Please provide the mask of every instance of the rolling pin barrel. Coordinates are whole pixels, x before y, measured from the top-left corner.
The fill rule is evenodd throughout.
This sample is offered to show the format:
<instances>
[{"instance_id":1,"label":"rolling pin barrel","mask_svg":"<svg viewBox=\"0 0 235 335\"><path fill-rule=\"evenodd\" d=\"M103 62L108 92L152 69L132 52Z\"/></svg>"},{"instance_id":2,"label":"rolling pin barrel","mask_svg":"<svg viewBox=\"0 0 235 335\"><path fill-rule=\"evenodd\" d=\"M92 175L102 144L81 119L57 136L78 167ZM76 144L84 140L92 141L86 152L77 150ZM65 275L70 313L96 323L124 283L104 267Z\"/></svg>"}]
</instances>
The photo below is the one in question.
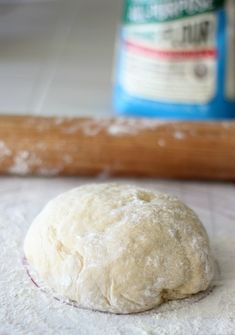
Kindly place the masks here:
<instances>
[{"instance_id":1,"label":"rolling pin barrel","mask_svg":"<svg viewBox=\"0 0 235 335\"><path fill-rule=\"evenodd\" d=\"M141 176L186 179L206 179L235 180L235 122L166 122L144 119L104 119L72 118L50 118L19 116L1 116L0 123L0 174L33 175L85 175L90 176L94 175Z\"/></svg>"}]
</instances>

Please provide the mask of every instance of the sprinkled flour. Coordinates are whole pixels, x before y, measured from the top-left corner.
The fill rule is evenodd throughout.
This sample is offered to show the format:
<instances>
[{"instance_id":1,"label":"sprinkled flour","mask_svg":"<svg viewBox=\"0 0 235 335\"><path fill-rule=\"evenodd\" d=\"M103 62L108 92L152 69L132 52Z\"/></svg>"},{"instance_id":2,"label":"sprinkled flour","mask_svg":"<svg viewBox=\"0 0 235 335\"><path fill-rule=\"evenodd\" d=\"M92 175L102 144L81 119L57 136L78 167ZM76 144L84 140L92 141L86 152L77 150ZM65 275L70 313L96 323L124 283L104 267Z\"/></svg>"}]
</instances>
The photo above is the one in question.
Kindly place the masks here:
<instances>
[{"instance_id":1,"label":"sprinkled flour","mask_svg":"<svg viewBox=\"0 0 235 335\"><path fill-rule=\"evenodd\" d=\"M116 118L116 119L92 119L84 121L82 124L77 124L70 126L66 126L63 131L68 134L72 134L78 131L82 131L84 135L93 137L103 131L113 136L121 136L125 135L130 136L135 135L144 130L153 130L167 123L162 120L142 119L141 122L137 119ZM59 123L55 121L57 125L62 123Z\"/></svg>"},{"instance_id":2,"label":"sprinkled flour","mask_svg":"<svg viewBox=\"0 0 235 335\"><path fill-rule=\"evenodd\" d=\"M11 154L11 152L4 142L0 140L0 161L6 157L10 156Z\"/></svg>"},{"instance_id":3,"label":"sprinkled flour","mask_svg":"<svg viewBox=\"0 0 235 335\"><path fill-rule=\"evenodd\" d=\"M36 179L0 178L0 243L1 247L0 260L0 334L9 335L38 335L42 334L85 335L172 335L196 334L209 335L235 335L235 329L235 237L234 216L232 204L235 194L235 187L232 185L197 183L158 182L153 180L141 180L136 184L147 187L156 188L162 191L170 191L179 196L197 211L206 227L210 237L213 251L219 267L218 273L211 289L185 300L167 303L152 311L134 315L114 315L79 309L56 300L51 294L43 292L34 285L27 273L22 261L22 245L25 234L32 220L48 200L57 194L85 182L90 182L90 179ZM129 183L135 180L121 180Z\"/></svg>"}]
</instances>

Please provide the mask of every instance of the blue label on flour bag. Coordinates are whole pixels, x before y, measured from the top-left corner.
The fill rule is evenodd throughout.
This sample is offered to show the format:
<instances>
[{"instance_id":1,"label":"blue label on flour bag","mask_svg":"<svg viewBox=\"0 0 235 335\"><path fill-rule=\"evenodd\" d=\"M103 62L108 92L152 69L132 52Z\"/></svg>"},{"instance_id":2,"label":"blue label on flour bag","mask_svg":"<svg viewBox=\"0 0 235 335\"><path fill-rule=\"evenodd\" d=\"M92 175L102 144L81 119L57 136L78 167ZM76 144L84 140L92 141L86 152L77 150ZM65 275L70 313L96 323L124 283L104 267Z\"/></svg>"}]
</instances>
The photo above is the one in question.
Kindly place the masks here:
<instances>
[{"instance_id":1,"label":"blue label on flour bag","mask_svg":"<svg viewBox=\"0 0 235 335\"><path fill-rule=\"evenodd\" d=\"M125 0L124 5L123 22L120 34L120 40L114 97L114 105L117 112L122 115L139 116L148 116L168 118L207 119L235 117L235 0Z\"/></svg>"}]
</instances>

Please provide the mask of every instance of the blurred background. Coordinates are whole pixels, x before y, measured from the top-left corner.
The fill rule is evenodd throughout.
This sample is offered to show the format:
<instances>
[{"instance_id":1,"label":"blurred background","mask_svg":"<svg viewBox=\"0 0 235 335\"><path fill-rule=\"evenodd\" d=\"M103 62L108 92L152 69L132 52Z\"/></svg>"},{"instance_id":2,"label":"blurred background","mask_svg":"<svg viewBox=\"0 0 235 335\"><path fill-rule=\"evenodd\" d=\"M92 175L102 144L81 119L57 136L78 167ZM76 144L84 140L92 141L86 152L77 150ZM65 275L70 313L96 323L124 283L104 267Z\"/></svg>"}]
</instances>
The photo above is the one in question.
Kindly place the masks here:
<instances>
[{"instance_id":1,"label":"blurred background","mask_svg":"<svg viewBox=\"0 0 235 335\"><path fill-rule=\"evenodd\" d=\"M121 0L116 1L104 0L95 1L91 0L54 0L48 1L26 0L0 0L0 113L21 114L68 116L82 115L87 116L95 115L104 116L111 114L112 73L115 39L121 12Z\"/></svg>"},{"instance_id":2,"label":"blurred background","mask_svg":"<svg viewBox=\"0 0 235 335\"><path fill-rule=\"evenodd\" d=\"M118 1L102 0L0 0L0 172L16 174L61 174L70 175L107 173L117 175L136 175L169 178L235 179L235 125L232 121L235 115L235 0L195 2L185 0L180 4L174 0L159 1L131 0ZM218 123L193 123L189 120L219 121ZM54 116L58 119L29 118L30 116ZM134 120L116 118L118 116L132 116ZM61 117L76 117L76 119L62 120ZM187 120L187 124L178 123L179 119ZM114 118L104 122L98 118ZM161 123L160 117L171 121ZM142 117L156 117L147 120ZM91 117L88 121L81 117Z\"/></svg>"},{"instance_id":3,"label":"blurred background","mask_svg":"<svg viewBox=\"0 0 235 335\"><path fill-rule=\"evenodd\" d=\"M230 119L235 117L235 7L234 0L203 2L197 5L188 1L183 2L181 6L174 2L143 1L73 0L0 0L0 113L60 116L109 116L114 111L126 116L149 116L178 119Z\"/></svg>"}]
</instances>

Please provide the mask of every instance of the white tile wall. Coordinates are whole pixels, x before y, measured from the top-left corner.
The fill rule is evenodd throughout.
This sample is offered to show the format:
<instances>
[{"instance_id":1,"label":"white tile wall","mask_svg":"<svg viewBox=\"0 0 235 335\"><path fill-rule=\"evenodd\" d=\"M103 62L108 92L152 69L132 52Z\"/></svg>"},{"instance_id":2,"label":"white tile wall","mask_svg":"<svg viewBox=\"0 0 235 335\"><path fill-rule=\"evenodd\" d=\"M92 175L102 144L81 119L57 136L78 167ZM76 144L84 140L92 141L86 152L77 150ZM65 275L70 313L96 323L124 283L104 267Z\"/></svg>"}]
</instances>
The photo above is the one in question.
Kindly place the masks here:
<instances>
[{"instance_id":1,"label":"white tile wall","mask_svg":"<svg viewBox=\"0 0 235 335\"><path fill-rule=\"evenodd\" d=\"M17 1L6 1L0 0L0 113L23 114L27 113L45 115L107 115L111 113L112 73L114 46L116 33L121 11L121 1L103 0L96 1L91 0Z\"/></svg>"}]
</instances>

